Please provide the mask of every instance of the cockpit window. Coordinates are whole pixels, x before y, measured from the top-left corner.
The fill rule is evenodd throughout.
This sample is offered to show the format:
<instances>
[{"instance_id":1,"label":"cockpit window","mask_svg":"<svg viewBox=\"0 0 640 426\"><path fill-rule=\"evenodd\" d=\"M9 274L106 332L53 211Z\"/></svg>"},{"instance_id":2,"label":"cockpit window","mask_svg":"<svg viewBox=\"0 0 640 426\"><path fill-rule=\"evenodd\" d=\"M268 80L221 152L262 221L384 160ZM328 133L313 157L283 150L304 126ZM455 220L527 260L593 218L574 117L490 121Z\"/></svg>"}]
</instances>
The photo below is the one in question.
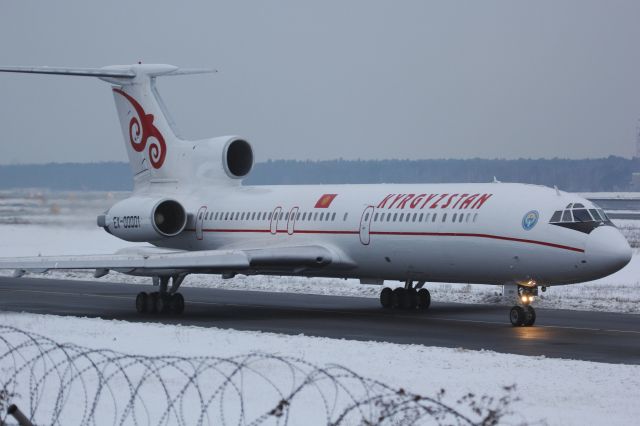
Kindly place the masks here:
<instances>
[{"instance_id":1,"label":"cockpit window","mask_svg":"<svg viewBox=\"0 0 640 426\"><path fill-rule=\"evenodd\" d=\"M608 220L606 221L610 220L609 218L602 209L600 209L598 210L600 214L603 219L604 220Z\"/></svg>"},{"instance_id":2,"label":"cockpit window","mask_svg":"<svg viewBox=\"0 0 640 426\"><path fill-rule=\"evenodd\" d=\"M562 222L573 222L572 213L571 215L571 210L565 210L563 213L562 218Z\"/></svg>"},{"instance_id":3,"label":"cockpit window","mask_svg":"<svg viewBox=\"0 0 640 426\"><path fill-rule=\"evenodd\" d=\"M573 206L574 209L579 208L584 208L584 205L580 203L575 203Z\"/></svg>"},{"instance_id":4,"label":"cockpit window","mask_svg":"<svg viewBox=\"0 0 640 426\"><path fill-rule=\"evenodd\" d=\"M589 209L589 211L595 220L598 221L604 220L600 215L597 209Z\"/></svg>"},{"instance_id":5,"label":"cockpit window","mask_svg":"<svg viewBox=\"0 0 640 426\"><path fill-rule=\"evenodd\" d=\"M550 220L550 222L560 222L562 214L562 212L560 209L559 211L555 211Z\"/></svg>"},{"instance_id":6,"label":"cockpit window","mask_svg":"<svg viewBox=\"0 0 640 426\"><path fill-rule=\"evenodd\" d=\"M577 222L589 222L593 221L592 217L586 209L574 209L573 212L574 220ZM579 205L580 204L576 204L575 203L574 208ZM581 203L580 206L582 206Z\"/></svg>"}]
</instances>

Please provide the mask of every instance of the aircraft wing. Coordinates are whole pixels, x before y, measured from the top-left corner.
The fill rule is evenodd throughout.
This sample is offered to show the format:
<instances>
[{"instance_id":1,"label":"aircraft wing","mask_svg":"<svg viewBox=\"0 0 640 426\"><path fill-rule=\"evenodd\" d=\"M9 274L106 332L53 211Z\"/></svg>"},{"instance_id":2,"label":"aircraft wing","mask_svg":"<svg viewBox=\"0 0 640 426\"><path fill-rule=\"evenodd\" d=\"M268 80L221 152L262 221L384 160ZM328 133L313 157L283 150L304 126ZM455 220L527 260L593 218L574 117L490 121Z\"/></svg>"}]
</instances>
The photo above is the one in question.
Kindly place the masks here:
<instances>
[{"instance_id":1,"label":"aircraft wing","mask_svg":"<svg viewBox=\"0 0 640 426\"><path fill-rule=\"evenodd\" d=\"M35 257L0 258L0 269L15 269L15 276L20 276L27 272L43 273L49 270L64 269L96 269L96 276L101 276L112 270L128 274L145 276L170 275L181 273L241 273L245 274L258 273L299 273L305 270L332 267L349 268L356 266L333 250L322 246L307 246L277 247L270 248L192 251L173 251L148 247L124 250L112 255L41 256Z\"/></svg>"}]
</instances>

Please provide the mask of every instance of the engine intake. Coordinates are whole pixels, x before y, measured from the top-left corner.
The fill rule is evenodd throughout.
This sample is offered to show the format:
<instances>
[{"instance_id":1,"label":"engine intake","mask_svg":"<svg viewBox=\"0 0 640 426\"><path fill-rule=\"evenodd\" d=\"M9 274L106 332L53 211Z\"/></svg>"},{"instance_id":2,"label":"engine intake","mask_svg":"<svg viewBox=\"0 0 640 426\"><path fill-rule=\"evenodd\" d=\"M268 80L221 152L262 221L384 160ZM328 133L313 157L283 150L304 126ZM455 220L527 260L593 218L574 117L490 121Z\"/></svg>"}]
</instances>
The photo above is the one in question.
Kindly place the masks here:
<instances>
[{"instance_id":1,"label":"engine intake","mask_svg":"<svg viewBox=\"0 0 640 426\"><path fill-rule=\"evenodd\" d=\"M251 145L246 140L240 139L233 140L225 146L223 154L223 164L225 168L225 171L229 177L236 179L244 177L248 175L252 168L254 159Z\"/></svg>"},{"instance_id":2,"label":"engine intake","mask_svg":"<svg viewBox=\"0 0 640 426\"><path fill-rule=\"evenodd\" d=\"M165 200L158 204L153 212L153 225L159 233L167 237L175 236L183 231L187 222L187 215L181 204L174 200Z\"/></svg>"}]
</instances>

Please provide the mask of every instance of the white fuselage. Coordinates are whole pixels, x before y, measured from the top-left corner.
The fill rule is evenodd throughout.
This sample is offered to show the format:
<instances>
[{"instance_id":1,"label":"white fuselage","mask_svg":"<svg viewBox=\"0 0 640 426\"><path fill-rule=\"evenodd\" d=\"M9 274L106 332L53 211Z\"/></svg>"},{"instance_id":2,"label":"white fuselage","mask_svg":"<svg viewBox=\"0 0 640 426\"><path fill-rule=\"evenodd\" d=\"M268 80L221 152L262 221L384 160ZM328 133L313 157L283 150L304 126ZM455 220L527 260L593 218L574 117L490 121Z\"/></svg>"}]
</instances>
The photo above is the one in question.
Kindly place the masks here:
<instances>
[{"instance_id":1,"label":"white fuselage","mask_svg":"<svg viewBox=\"0 0 640 426\"><path fill-rule=\"evenodd\" d=\"M490 183L486 184L422 184L303 186L218 186L173 194L191 213L186 230L177 236L154 242L156 246L187 250L242 249L318 244L332 249L334 255L354 264L350 269L328 267L320 270L300 272L305 275L357 278L374 282L382 279L501 284L512 282L545 285L564 284L587 281L611 274L628 263L631 253L627 242L615 227L601 223L588 233L548 223L554 212L565 209L570 203L581 203L587 208L595 209L592 203L577 196L541 186L520 184Z\"/></svg>"}]
</instances>

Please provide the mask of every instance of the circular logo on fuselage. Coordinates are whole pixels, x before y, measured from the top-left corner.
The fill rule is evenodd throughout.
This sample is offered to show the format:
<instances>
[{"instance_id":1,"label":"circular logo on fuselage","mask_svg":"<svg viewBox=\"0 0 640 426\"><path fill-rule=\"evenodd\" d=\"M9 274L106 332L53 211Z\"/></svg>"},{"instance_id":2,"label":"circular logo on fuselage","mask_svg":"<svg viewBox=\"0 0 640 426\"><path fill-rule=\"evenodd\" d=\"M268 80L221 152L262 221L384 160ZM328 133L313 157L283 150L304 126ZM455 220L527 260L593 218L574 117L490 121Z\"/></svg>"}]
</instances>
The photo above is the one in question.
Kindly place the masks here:
<instances>
[{"instance_id":1,"label":"circular logo on fuselage","mask_svg":"<svg viewBox=\"0 0 640 426\"><path fill-rule=\"evenodd\" d=\"M537 210L533 210L528 212L524 215L524 216L522 220L522 225L523 229L527 230L527 231L532 229L537 223L539 218L539 214Z\"/></svg>"}]
</instances>

